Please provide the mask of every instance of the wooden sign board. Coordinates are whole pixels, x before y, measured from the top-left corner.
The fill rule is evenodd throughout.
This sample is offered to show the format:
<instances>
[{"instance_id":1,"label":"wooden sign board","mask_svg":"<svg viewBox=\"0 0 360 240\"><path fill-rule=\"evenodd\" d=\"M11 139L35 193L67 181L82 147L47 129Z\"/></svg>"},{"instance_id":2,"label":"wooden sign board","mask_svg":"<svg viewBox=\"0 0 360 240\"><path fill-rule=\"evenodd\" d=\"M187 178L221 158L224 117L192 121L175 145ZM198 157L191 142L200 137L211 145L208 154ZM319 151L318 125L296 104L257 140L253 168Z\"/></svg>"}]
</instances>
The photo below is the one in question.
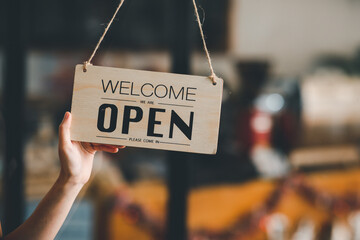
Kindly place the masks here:
<instances>
[{"instance_id":1,"label":"wooden sign board","mask_svg":"<svg viewBox=\"0 0 360 240\"><path fill-rule=\"evenodd\" d=\"M223 83L220 78L214 86L208 77L164 73L94 66L89 65L86 72L83 71L83 65L77 65L75 75L72 106L73 121L71 131L72 140L78 141L168 150L208 154L216 154L217 148Z\"/></svg>"}]
</instances>

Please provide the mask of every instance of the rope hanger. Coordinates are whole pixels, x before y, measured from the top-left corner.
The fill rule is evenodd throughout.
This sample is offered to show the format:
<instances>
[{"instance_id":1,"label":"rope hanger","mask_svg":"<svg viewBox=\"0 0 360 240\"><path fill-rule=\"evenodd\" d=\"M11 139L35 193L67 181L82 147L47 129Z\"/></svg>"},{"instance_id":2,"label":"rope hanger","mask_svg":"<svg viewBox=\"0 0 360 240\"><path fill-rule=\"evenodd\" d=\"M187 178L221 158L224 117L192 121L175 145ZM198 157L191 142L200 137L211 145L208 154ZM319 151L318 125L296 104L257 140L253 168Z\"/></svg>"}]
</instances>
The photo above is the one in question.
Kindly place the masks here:
<instances>
[{"instance_id":1,"label":"rope hanger","mask_svg":"<svg viewBox=\"0 0 360 240\"><path fill-rule=\"evenodd\" d=\"M200 34L202 39L204 51L205 51L211 73L209 77L213 84L213 85L217 85L216 79L219 79L218 78L214 71L211 58L207 46L200 19L196 2L196 0L192 0L198 25L199 26ZM95 55L102 42L114 20L121 7L123 6L125 0L121 0L115 12L107 26L104 31L90 57L87 61L84 62L84 64L83 71L86 72L87 70L87 65L91 65L91 62Z\"/></svg>"}]
</instances>

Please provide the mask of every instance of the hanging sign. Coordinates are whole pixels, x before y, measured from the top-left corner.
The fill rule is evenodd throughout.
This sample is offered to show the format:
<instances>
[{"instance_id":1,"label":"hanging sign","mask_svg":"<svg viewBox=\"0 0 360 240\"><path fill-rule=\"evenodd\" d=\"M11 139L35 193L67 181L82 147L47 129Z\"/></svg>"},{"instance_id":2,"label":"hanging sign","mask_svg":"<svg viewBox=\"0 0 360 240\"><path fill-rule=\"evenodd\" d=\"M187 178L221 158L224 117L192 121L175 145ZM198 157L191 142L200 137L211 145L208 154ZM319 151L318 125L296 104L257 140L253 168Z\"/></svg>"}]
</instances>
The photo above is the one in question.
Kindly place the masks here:
<instances>
[{"instance_id":1,"label":"hanging sign","mask_svg":"<svg viewBox=\"0 0 360 240\"><path fill-rule=\"evenodd\" d=\"M72 107L73 120L71 130L71 140L117 145L121 145L157 149L209 154L215 154L217 149L223 82L220 78L214 86L207 77L164 73L94 66L88 65L85 73L82 65L76 65Z\"/></svg>"}]
</instances>

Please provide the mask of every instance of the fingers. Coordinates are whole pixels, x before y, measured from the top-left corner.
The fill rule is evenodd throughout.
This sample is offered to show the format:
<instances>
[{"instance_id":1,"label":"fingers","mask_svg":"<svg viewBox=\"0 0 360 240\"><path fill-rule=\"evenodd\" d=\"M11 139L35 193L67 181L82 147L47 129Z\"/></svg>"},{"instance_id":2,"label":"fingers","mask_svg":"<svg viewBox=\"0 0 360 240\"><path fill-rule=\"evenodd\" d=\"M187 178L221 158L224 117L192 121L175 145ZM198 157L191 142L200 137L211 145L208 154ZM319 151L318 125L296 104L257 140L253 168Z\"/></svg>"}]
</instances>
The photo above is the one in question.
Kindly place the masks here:
<instances>
[{"instance_id":1,"label":"fingers","mask_svg":"<svg viewBox=\"0 0 360 240\"><path fill-rule=\"evenodd\" d=\"M64 116L63 120L59 127L59 144L63 145L71 144L70 136L71 118L71 114L70 112L66 112Z\"/></svg>"},{"instance_id":2,"label":"fingers","mask_svg":"<svg viewBox=\"0 0 360 240\"><path fill-rule=\"evenodd\" d=\"M94 143L91 145L98 146L105 146L118 148L123 149L126 147L124 146L116 145L106 144L98 143Z\"/></svg>"},{"instance_id":3,"label":"fingers","mask_svg":"<svg viewBox=\"0 0 360 240\"><path fill-rule=\"evenodd\" d=\"M125 148L125 146L109 145L104 144L100 144L92 143L91 145L94 150L99 151L103 151L111 153L116 153L121 149Z\"/></svg>"},{"instance_id":4,"label":"fingers","mask_svg":"<svg viewBox=\"0 0 360 240\"><path fill-rule=\"evenodd\" d=\"M116 148L123 149L126 147L121 145L116 145L104 144L92 143L93 146L107 146Z\"/></svg>"},{"instance_id":5,"label":"fingers","mask_svg":"<svg viewBox=\"0 0 360 240\"><path fill-rule=\"evenodd\" d=\"M98 146L94 146L94 149L97 151L102 151L112 153L116 153L120 150L118 148L104 145L100 145Z\"/></svg>"}]
</instances>

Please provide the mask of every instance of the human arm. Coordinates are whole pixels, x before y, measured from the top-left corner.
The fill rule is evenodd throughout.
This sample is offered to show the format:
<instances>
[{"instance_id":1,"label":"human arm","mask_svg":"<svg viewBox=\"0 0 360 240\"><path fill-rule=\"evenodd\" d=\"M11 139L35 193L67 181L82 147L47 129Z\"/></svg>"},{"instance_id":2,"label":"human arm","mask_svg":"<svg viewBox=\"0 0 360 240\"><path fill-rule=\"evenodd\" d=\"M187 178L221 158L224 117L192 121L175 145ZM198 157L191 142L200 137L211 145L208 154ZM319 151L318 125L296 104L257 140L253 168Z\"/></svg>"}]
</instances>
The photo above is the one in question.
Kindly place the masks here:
<instances>
[{"instance_id":1,"label":"human arm","mask_svg":"<svg viewBox=\"0 0 360 240\"><path fill-rule=\"evenodd\" d=\"M94 156L97 151L104 151L112 153L118 152L118 149L124 147L79 142L71 141L70 138L71 114L67 111L59 128L59 155L61 166L60 174L54 185L42 200L34 212L24 223L11 233L4 238L5 240L30 239L45 240L54 239L66 218L78 194L84 185L90 179Z\"/></svg>"}]
</instances>

